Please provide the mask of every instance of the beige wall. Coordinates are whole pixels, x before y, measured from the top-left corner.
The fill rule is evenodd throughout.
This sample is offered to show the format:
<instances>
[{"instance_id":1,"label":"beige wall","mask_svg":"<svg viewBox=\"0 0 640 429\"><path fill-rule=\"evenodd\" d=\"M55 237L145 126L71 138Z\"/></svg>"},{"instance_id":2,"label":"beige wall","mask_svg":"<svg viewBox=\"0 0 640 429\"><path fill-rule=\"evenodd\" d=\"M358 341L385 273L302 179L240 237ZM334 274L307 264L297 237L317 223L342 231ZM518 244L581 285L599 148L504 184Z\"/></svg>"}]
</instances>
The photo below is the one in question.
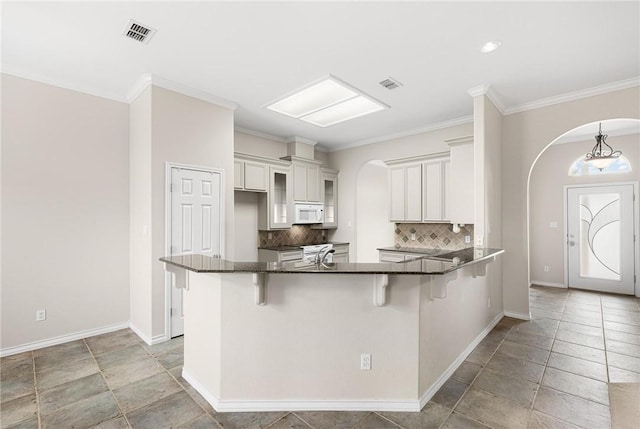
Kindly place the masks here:
<instances>
[{"instance_id":1,"label":"beige wall","mask_svg":"<svg viewBox=\"0 0 640 429\"><path fill-rule=\"evenodd\" d=\"M262 156L275 159L287 156L287 143L266 138L256 136L239 131L234 131L234 151L237 152ZM316 150L314 152L314 159L323 162L324 166L327 166L328 159L328 153Z\"/></svg>"},{"instance_id":2,"label":"beige wall","mask_svg":"<svg viewBox=\"0 0 640 429\"><path fill-rule=\"evenodd\" d=\"M640 118L640 87L635 87L532 110L508 115L503 118L502 137L503 159L502 157L503 177L502 183L503 215L503 246L506 251L504 257L505 311L524 314L529 312L528 299L529 272L528 267L527 208L528 175L537 157L554 139L583 124L606 119L621 118Z\"/></svg>"},{"instance_id":3,"label":"beige wall","mask_svg":"<svg viewBox=\"0 0 640 429\"><path fill-rule=\"evenodd\" d=\"M223 231L225 239L221 251L223 258L234 260L234 203L233 178L233 152L234 148L233 119L234 114L232 110L162 88L153 86L151 101L152 111L151 120L152 126L151 175L152 221L152 328L151 337L156 338L165 334L165 276L164 265L157 259L166 255L165 242L165 176L166 162L170 162L216 168L223 171L223 195L224 222Z\"/></svg>"},{"instance_id":4,"label":"beige wall","mask_svg":"<svg viewBox=\"0 0 640 429\"><path fill-rule=\"evenodd\" d=\"M8 75L2 74L2 231L1 350L30 343L126 323L129 319L129 194L128 105ZM40 309L47 309L47 321L35 322L35 312Z\"/></svg>"},{"instance_id":5,"label":"beige wall","mask_svg":"<svg viewBox=\"0 0 640 429\"><path fill-rule=\"evenodd\" d=\"M152 289L152 248L151 225L152 216L151 197L151 97L152 91L149 85L138 98L131 103L130 112L129 144L130 160L130 181L129 185L130 211L130 264L131 268L130 281L130 322L134 327L147 335L151 334L152 320L152 307L151 303Z\"/></svg>"},{"instance_id":6,"label":"beige wall","mask_svg":"<svg viewBox=\"0 0 640 429\"><path fill-rule=\"evenodd\" d=\"M388 167L377 163L369 162L362 167L357 175L357 185L356 220L355 225L357 241L349 247L357 247L355 253L358 259L351 262L379 262L379 256L377 248L390 246L394 245L395 233L394 235L395 224L389 221L390 215L390 207ZM345 228L344 223L340 219L340 227ZM339 186L342 190L342 185L340 181Z\"/></svg>"},{"instance_id":7,"label":"beige wall","mask_svg":"<svg viewBox=\"0 0 640 429\"><path fill-rule=\"evenodd\" d=\"M258 232L258 193L254 192L235 191L234 210L234 218L235 230L234 243L235 251L233 260L238 261L258 261L258 248L259 243Z\"/></svg>"},{"instance_id":8,"label":"beige wall","mask_svg":"<svg viewBox=\"0 0 640 429\"><path fill-rule=\"evenodd\" d=\"M606 141L616 149L621 150L632 166L632 171L628 173L587 176L568 176L568 170L575 160L581 157L593 147L594 140L554 145L547 149L539 158L531 174L530 191L530 241L531 283L555 286L564 286L564 257L565 245L564 226L566 222L564 215L564 185L608 183L640 180L640 134L625 136L611 137ZM557 228L550 228L550 222L557 222ZM544 272L544 265L549 266L549 272Z\"/></svg>"},{"instance_id":9,"label":"beige wall","mask_svg":"<svg viewBox=\"0 0 640 429\"><path fill-rule=\"evenodd\" d=\"M330 239L334 240L353 243L357 243L356 228L355 223L358 219L356 204L358 197L357 177L362 167L370 161L375 160L385 161L413 156L449 151L449 146L443 141L473 134L473 124L470 123L382 142L328 153L328 160L331 167L340 171L339 182L339 227ZM379 243L376 247L387 246L394 244L387 239L387 234L383 231L378 239ZM356 246L350 246L350 260L358 260ZM377 234L373 230L371 234Z\"/></svg>"}]
</instances>

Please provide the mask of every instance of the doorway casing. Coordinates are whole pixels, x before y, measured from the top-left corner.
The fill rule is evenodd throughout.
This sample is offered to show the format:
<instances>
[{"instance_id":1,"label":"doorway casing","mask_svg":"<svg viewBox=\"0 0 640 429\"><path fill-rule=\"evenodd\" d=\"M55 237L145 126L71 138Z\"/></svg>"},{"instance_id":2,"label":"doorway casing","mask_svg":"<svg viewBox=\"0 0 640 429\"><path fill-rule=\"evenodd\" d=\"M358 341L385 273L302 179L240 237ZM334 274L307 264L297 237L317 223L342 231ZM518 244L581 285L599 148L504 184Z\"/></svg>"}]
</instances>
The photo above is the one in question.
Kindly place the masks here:
<instances>
[{"instance_id":1,"label":"doorway casing","mask_svg":"<svg viewBox=\"0 0 640 429\"><path fill-rule=\"evenodd\" d=\"M171 255L171 229L172 225L171 188L171 172L172 168L179 168L188 169L218 174L220 175L220 199L219 203L220 229L219 233L220 241L220 258L224 259L225 239L225 219L224 215L225 211L225 179L224 170L216 168L205 166L166 162L165 167L165 235L164 243L165 255ZM171 340L171 316L172 296L173 278L172 273L165 270L165 341Z\"/></svg>"}]
</instances>

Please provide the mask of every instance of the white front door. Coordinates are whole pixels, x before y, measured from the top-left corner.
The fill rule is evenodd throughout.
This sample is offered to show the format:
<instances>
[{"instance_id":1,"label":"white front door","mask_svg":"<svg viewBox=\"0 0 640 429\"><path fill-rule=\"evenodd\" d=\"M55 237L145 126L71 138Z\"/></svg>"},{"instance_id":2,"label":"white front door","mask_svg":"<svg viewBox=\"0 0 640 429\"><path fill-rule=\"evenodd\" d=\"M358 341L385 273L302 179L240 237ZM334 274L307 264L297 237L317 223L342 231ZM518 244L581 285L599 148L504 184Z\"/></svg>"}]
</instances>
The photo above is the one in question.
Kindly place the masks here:
<instances>
[{"instance_id":1,"label":"white front door","mask_svg":"<svg viewBox=\"0 0 640 429\"><path fill-rule=\"evenodd\" d=\"M567 209L568 287L624 294L634 294L635 259L634 250L634 186L630 184L618 185L567 188Z\"/></svg>"},{"instance_id":2,"label":"white front door","mask_svg":"<svg viewBox=\"0 0 640 429\"><path fill-rule=\"evenodd\" d=\"M221 174L217 172L171 167L171 239L170 250L171 255L175 255L195 253L204 254L214 257L220 257L221 211ZM182 302L182 289L171 287L171 338L184 334L184 316Z\"/></svg>"}]
</instances>

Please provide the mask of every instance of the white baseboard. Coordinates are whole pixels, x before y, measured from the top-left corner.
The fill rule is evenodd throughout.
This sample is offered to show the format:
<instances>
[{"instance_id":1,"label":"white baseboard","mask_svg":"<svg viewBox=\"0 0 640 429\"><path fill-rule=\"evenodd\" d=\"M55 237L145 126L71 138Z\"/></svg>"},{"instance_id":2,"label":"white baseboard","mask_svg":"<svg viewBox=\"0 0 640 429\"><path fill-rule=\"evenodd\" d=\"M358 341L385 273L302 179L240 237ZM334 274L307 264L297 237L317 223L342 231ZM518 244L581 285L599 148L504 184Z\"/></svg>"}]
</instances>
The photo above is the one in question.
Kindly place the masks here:
<instances>
[{"instance_id":1,"label":"white baseboard","mask_svg":"<svg viewBox=\"0 0 640 429\"><path fill-rule=\"evenodd\" d=\"M502 319L504 315L501 311L487 326L469 345L456 359L427 390L421 397L419 401L419 412L427 403L437 392L465 360L473 351L476 347Z\"/></svg>"},{"instance_id":2,"label":"white baseboard","mask_svg":"<svg viewBox=\"0 0 640 429\"><path fill-rule=\"evenodd\" d=\"M157 336L150 337L146 335L139 329L133 324L129 321L128 327L137 335L148 345L153 345L167 341L165 334L155 335Z\"/></svg>"},{"instance_id":3,"label":"white baseboard","mask_svg":"<svg viewBox=\"0 0 640 429\"><path fill-rule=\"evenodd\" d=\"M228 400L230 401L220 400L199 383L183 367L182 376L205 400L210 403L217 412L246 412L251 411L258 412L281 411L322 411L326 410L339 411L385 411L408 412L419 412L421 408L419 401L388 401L356 400Z\"/></svg>"},{"instance_id":4,"label":"white baseboard","mask_svg":"<svg viewBox=\"0 0 640 429\"><path fill-rule=\"evenodd\" d=\"M0 357L8 356L39 349L60 344L107 333L128 328L129 326L129 322L125 322L99 328L91 329L68 334L24 344L17 346L10 347L0 350Z\"/></svg>"},{"instance_id":5,"label":"white baseboard","mask_svg":"<svg viewBox=\"0 0 640 429\"><path fill-rule=\"evenodd\" d=\"M567 289L565 288L568 288L562 283L547 282L532 280L530 286L534 285L550 287Z\"/></svg>"},{"instance_id":6,"label":"white baseboard","mask_svg":"<svg viewBox=\"0 0 640 429\"><path fill-rule=\"evenodd\" d=\"M504 312L504 316L522 320L527 320L525 321L531 320L531 318L530 314L520 313L505 311Z\"/></svg>"},{"instance_id":7,"label":"white baseboard","mask_svg":"<svg viewBox=\"0 0 640 429\"><path fill-rule=\"evenodd\" d=\"M499 313L487 326L457 358L428 390L422 396L418 401L374 401L366 399L360 400L240 400L225 401L219 399L191 376L187 370L183 368L182 377L219 412L243 412L252 411L256 412L279 411L320 411L324 410L343 411L378 411L401 412L419 412L423 407L449 378L475 348L497 324L503 317L503 313Z\"/></svg>"}]
</instances>

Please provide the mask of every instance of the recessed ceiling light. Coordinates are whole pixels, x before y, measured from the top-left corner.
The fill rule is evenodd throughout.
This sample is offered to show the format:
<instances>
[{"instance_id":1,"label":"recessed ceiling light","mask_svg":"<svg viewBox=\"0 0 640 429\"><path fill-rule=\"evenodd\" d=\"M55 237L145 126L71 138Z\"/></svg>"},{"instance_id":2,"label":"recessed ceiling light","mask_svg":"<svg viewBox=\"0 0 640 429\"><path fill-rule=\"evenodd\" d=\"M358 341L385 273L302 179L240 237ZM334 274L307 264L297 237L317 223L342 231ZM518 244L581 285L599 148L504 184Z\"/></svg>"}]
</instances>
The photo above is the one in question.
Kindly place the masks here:
<instances>
[{"instance_id":1,"label":"recessed ceiling light","mask_svg":"<svg viewBox=\"0 0 640 429\"><path fill-rule=\"evenodd\" d=\"M499 48L502 44L502 42L498 40L493 40L485 43L479 50L483 53L488 53L493 51Z\"/></svg>"},{"instance_id":2,"label":"recessed ceiling light","mask_svg":"<svg viewBox=\"0 0 640 429\"><path fill-rule=\"evenodd\" d=\"M332 76L329 76L267 106L270 110L308 122L321 127L325 127L384 109L388 107Z\"/></svg>"}]
</instances>

